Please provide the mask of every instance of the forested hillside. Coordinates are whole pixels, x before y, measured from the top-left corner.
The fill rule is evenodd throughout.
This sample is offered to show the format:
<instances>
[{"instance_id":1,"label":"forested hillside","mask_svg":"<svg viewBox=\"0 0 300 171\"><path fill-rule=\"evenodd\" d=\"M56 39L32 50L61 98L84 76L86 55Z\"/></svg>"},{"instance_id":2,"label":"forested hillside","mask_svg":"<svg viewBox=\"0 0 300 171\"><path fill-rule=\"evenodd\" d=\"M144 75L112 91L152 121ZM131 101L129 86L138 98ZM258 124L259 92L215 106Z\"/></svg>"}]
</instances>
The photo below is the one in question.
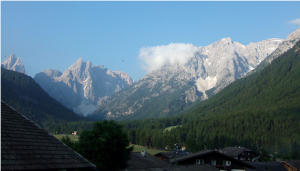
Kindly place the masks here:
<instances>
[{"instance_id":1,"label":"forested hillside","mask_svg":"<svg viewBox=\"0 0 300 171\"><path fill-rule=\"evenodd\" d=\"M300 41L294 47L276 59L268 66L263 70L244 78L238 80L229 85L213 97L203 102L186 109L180 116L168 118L120 121L128 132L129 139L132 143L147 146L161 148L167 145L172 148L175 143L187 146L187 150L194 152L203 149L205 145L209 149L219 148L238 145L257 151L263 146L270 153L274 154L278 157L290 157L294 159L300 159L300 63ZM70 131L75 125L79 126L83 129L89 129L92 123L77 122L77 123L62 124L49 127L49 128L63 131ZM177 126L170 130L166 128L171 126Z\"/></svg>"},{"instance_id":2,"label":"forested hillside","mask_svg":"<svg viewBox=\"0 0 300 171\"><path fill-rule=\"evenodd\" d=\"M264 146L271 154L277 152L278 155L291 155L295 158L300 158L299 154L300 136L300 52L300 41L294 47L276 59L262 71L236 81L208 100L187 110L183 115L166 119L152 119L136 121L124 121L122 122L128 130L130 141L137 144L159 147L176 143L183 145L187 145L188 150L193 151L197 151L204 147L204 144L211 149L229 146L239 145L256 150ZM182 125L173 129L169 132L164 130L167 126Z\"/></svg>"},{"instance_id":3,"label":"forested hillside","mask_svg":"<svg viewBox=\"0 0 300 171\"><path fill-rule=\"evenodd\" d=\"M30 77L24 74L1 68L1 99L7 104L12 107L17 111L25 116L32 121L43 127L49 126L47 125L52 124L57 124L69 121L77 121L86 120L84 121L91 120L77 115L73 112L51 97Z\"/></svg>"}]
</instances>

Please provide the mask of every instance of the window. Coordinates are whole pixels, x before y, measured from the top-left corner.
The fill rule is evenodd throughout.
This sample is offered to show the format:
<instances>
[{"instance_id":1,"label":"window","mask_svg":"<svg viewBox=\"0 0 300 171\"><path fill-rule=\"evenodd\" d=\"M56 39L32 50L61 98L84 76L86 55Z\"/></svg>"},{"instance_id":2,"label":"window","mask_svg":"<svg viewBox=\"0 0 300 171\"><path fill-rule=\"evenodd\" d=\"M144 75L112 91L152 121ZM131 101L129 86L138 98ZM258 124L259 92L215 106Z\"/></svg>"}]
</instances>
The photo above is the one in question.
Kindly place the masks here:
<instances>
[{"instance_id":1,"label":"window","mask_svg":"<svg viewBox=\"0 0 300 171\"><path fill-rule=\"evenodd\" d=\"M223 160L223 166L231 166L231 161L229 161Z\"/></svg>"},{"instance_id":2,"label":"window","mask_svg":"<svg viewBox=\"0 0 300 171\"><path fill-rule=\"evenodd\" d=\"M204 160L202 159L196 159L196 164L204 164Z\"/></svg>"},{"instance_id":3,"label":"window","mask_svg":"<svg viewBox=\"0 0 300 171\"><path fill-rule=\"evenodd\" d=\"M231 161L226 161L226 166L231 166Z\"/></svg>"},{"instance_id":4,"label":"window","mask_svg":"<svg viewBox=\"0 0 300 171\"><path fill-rule=\"evenodd\" d=\"M216 160L211 160L211 164L212 166L216 166Z\"/></svg>"}]
</instances>

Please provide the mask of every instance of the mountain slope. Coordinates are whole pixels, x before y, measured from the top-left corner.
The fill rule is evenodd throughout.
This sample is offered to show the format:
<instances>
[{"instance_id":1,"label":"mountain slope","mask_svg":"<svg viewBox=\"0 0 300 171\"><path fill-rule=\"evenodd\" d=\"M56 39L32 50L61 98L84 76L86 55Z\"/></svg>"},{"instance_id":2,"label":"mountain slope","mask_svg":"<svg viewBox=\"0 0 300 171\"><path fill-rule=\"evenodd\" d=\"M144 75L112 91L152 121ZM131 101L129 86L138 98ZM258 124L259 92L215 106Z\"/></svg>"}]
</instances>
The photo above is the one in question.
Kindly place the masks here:
<instances>
[{"instance_id":1,"label":"mountain slope","mask_svg":"<svg viewBox=\"0 0 300 171\"><path fill-rule=\"evenodd\" d=\"M292 49L282 55L263 70L244 78L237 80L225 88L216 95L204 102L195 110L190 112L195 118L200 113L203 115L212 116L222 114L226 114L247 111L279 110L289 109L295 109L300 107L300 88L300 69L299 55L300 43L299 41Z\"/></svg>"},{"instance_id":2,"label":"mountain slope","mask_svg":"<svg viewBox=\"0 0 300 171\"><path fill-rule=\"evenodd\" d=\"M54 98L65 106L72 110L77 114L86 116L88 114L93 112L97 107L100 102L116 92L134 83L134 81L130 78L128 74L118 71L113 72L102 66L95 66L90 62L84 62L81 57L63 73L57 70L49 69L39 73L35 75L34 79L50 96Z\"/></svg>"},{"instance_id":3,"label":"mountain slope","mask_svg":"<svg viewBox=\"0 0 300 171\"><path fill-rule=\"evenodd\" d=\"M254 72L258 72L265 68L268 65L276 58L291 48L296 44L296 42L300 40L300 28L299 28L294 32L292 33L287 36L286 40L281 43L280 44L277 49L264 60L257 66L257 68L248 74L250 74Z\"/></svg>"},{"instance_id":4,"label":"mountain slope","mask_svg":"<svg viewBox=\"0 0 300 171\"><path fill-rule=\"evenodd\" d=\"M276 152L281 156L286 155L300 147L300 53L300 41L298 41L294 47L278 57L261 71L240 79L227 86L213 97L182 112L182 115L174 117L162 119L147 119L136 121L121 121L129 131L130 139L134 144L155 146L159 148L167 144L170 146L176 143L187 146L190 151L200 151L204 145L212 149L238 145L249 148L254 150L263 147L273 154ZM180 125L174 128L169 132L163 133L164 127Z\"/></svg>"},{"instance_id":5,"label":"mountain slope","mask_svg":"<svg viewBox=\"0 0 300 171\"><path fill-rule=\"evenodd\" d=\"M172 65L168 64L159 69L155 70L148 74L132 86L117 93L105 100L101 101L98 108L90 117L95 119L99 118L116 119L118 120L129 119L156 118L176 115L181 111L195 102L204 100L216 93L232 82L241 77L246 73L256 67L268 54L272 53L283 40L279 39L270 39L256 43L252 43L246 46L242 45L238 42L234 42L229 38L224 38L219 41L205 47L198 47L198 51L187 63L182 65L176 64Z\"/></svg>"},{"instance_id":6,"label":"mountain slope","mask_svg":"<svg viewBox=\"0 0 300 171\"><path fill-rule=\"evenodd\" d=\"M21 73L16 72L2 68L1 69L1 98L4 102L12 107L17 111L21 113L28 118L34 122L42 126L46 126L47 124L52 123L52 124L62 122L71 121L90 120L83 117L78 116L73 112L65 107L47 94L32 78Z\"/></svg>"},{"instance_id":7,"label":"mountain slope","mask_svg":"<svg viewBox=\"0 0 300 171\"><path fill-rule=\"evenodd\" d=\"M15 54L12 54L5 59L7 60L5 60L1 63L1 67L5 68L6 69L16 71L24 74L28 74L27 73L25 70L25 66L24 66L22 61L21 61L20 57L16 58L15 59Z\"/></svg>"}]
</instances>

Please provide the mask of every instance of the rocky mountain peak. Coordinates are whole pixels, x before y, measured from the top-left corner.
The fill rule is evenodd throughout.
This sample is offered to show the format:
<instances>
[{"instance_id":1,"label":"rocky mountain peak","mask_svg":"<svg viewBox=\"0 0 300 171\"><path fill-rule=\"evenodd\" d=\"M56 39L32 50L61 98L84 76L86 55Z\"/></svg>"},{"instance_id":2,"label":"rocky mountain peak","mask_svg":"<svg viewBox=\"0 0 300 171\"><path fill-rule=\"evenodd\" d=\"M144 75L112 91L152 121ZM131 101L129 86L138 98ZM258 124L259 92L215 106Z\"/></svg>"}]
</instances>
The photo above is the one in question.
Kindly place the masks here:
<instances>
[{"instance_id":1,"label":"rocky mountain peak","mask_svg":"<svg viewBox=\"0 0 300 171\"><path fill-rule=\"evenodd\" d=\"M94 115L95 117L98 111L103 116L107 118L113 118L117 119L122 117L136 119L142 117L137 115L144 115L143 117L158 117L167 116L169 111L173 113L172 109L179 110L178 106L186 106L197 100L205 100L222 89L229 84L238 79L257 66L261 60L267 57L267 55L273 52L283 40L279 39L270 39L255 43L251 43L245 46L237 42L232 41L230 37L220 40L204 47L198 47L198 51L184 64L177 63L173 64L168 63L158 69L154 70L141 79L130 88L117 93L100 103L98 110ZM152 116L147 116L147 113L152 113ZM150 106L156 106L154 109Z\"/></svg>"},{"instance_id":2,"label":"rocky mountain peak","mask_svg":"<svg viewBox=\"0 0 300 171\"><path fill-rule=\"evenodd\" d=\"M287 36L286 41L295 40L295 39L299 39L300 35L300 26L296 31L292 33Z\"/></svg>"},{"instance_id":3,"label":"rocky mountain peak","mask_svg":"<svg viewBox=\"0 0 300 171\"><path fill-rule=\"evenodd\" d=\"M9 70L11 70L22 73L27 75L27 73L25 69L25 66L24 66L22 61L20 57L16 58L14 53L10 55L6 58L6 60L1 63L1 67L5 68Z\"/></svg>"},{"instance_id":4,"label":"rocky mountain peak","mask_svg":"<svg viewBox=\"0 0 300 171\"><path fill-rule=\"evenodd\" d=\"M286 40L281 40L279 41L275 39L279 44L276 50L271 53L268 54L270 54L256 70L260 70L264 68L264 67L268 65L276 58L294 46L299 39L300 41L300 28L299 28L294 32L292 33L287 36Z\"/></svg>"},{"instance_id":5,"label":"rocky mountain peak","mask_svg":"<svg viewBox=\"0 0 300 171\"><path fill-rule=\"evenodd\" d=\"M134 79L133 81L128 74L120 71L113 72L103 67L103 65L94 66L91 62L85 62L81 57L74 63L63 73L59 71L51 69L41 72L35 75L34 79L40 86L54 98L60 102L65 106L73 110L77 114L86 116L94 111L102 100L108 98L109 96L134 83Z\"/></svg>"},{"instance_id":6,"label":"rocky mountain peak","mask_svg":"<svg viewBox=\"0 0 300 171\"><path fill-rule=\"evenodd\" d=\"M230 37L226 38L224 38L220 40L226 43L230 43L231 45L232 41Z\"/></svg>"}]
</instances>

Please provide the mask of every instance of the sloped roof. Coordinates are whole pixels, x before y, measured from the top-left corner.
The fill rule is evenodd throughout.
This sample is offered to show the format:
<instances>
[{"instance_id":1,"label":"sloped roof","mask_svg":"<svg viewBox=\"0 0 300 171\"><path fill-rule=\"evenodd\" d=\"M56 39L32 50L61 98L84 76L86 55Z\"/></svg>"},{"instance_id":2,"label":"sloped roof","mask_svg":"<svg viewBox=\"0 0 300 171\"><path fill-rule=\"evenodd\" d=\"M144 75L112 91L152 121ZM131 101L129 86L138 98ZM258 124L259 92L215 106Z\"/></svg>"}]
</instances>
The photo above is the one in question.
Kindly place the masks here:
<instances>
[{"instance_id":1,"label":"sloped roof","mask_svg":"<svg viewBox=\"0 0 300 171\"><path fill-rule=\"evenodd\" d=\"M38 170L61 169L94 169L97 167L64 144L54 137L45 131L37 125L29 120L25 117L17 112L12 108L1 101L1 170Z\"/></svg>"},{"instance_id":2,"label":"sloped roof","mask_svg":"<svg viewBox=\"0 0 300 171\"><path fill-rule=\"evenodd\" d=\"M172 166L172 165L153 156L146 152L146 155L144 156L142 156L140 152L134 152L130 153L130 155L131 159L128 162L128 168L130 169L155 168L160 168L165 167Z\"/></svg>"},{"instance_id":3,"label":"sloped roof","mask_svg":"<svg viewBox=\"0 0 300 171\"><path fill-rule=\"evenodd\" d=\"M300 169L300 160L291 160L287 163L294 167L298 169Z\"/></svg>"},{"instance_id":4,"label":"sloped roof","mask_svg":"<svg viewBox=\"0 0 300 171\"><path fill-rule=\"evenodd\" d=\"M255 169L253 169L247 168L246 171L264 171L268 170L275 171L288 171L287 169L282 163L278 162L257 162L249 161L245 161L245 163L247 163L255 167Z\"/></svg>"},{"instance_id":5,"label":"sloped roof","mask_svg":"<svg viewBox=\"0 0 300 171\"><path fill-rule=\"evenodd\" d=\"M131 158L128 162L128 168L121 170L124 171L219 171L219 169L210 166L204 165L196 165L178 166L174 166L149 154L150 153L146 153L146 157L142 156L140 152L134 152L130 153Z\"/></svg>"},{"instance_id":6,"label":"sloped roof","mask_svg":"<svg viewBox=\"0 0 300 171\"><path fill-rule=\"evenodd\" d=\"M173 166L161 168L150 168L134 169L126 169L122 171L219 171L221 170L214 167L205 165L188 165L187 167L182 165L178 165L180 166Z\"/></svg>"},{"instance_id":7,"label":"sloped roof","mask_svg":"<svg viewBox=\"0 0 300 171\"><path fill-rule=\"evenodd\" d=\"M248 167L252 168L254 166L247 164L249 163L246 163L242 161L235 159L229 156L224 154L217 151L211 150L205 150L201 151L187 155L171 159L170 158L170 163L175 163L177 160L177 162L186 160L191 158L204 156L208 154L215 153L218 155L222 156L226 158L228 158L233 161L235 161L239 163L241 163Z\"/></svg>"},{"instance_id":8,"label":"sloped roof","mask_svg":"<svg viewBox=\"0 0 300 171\"><path fill-rule=\"evenodd\" d=\"M252 150L242 147L241 148L237 147L227 147L222 149L223 153L224 153L229 156L237 156L243 152L248 151L252 151ZM226 150L226 154L225 152Z\"/></svg>"},{"instance_id":9,"label":"sloped roof","mask_svg":"<svg viewBox=\"0 0 300 171\"><path fill-rule=\"evenodd\" d=\"M168 158L168 159L175 158L182 156L184 156L190 154L189 152L181 151L176 152L178 153L174 152L168 153L161 152L154 155L154 156L158 156L160 154Z\"/></svg>"}]
</instances>

